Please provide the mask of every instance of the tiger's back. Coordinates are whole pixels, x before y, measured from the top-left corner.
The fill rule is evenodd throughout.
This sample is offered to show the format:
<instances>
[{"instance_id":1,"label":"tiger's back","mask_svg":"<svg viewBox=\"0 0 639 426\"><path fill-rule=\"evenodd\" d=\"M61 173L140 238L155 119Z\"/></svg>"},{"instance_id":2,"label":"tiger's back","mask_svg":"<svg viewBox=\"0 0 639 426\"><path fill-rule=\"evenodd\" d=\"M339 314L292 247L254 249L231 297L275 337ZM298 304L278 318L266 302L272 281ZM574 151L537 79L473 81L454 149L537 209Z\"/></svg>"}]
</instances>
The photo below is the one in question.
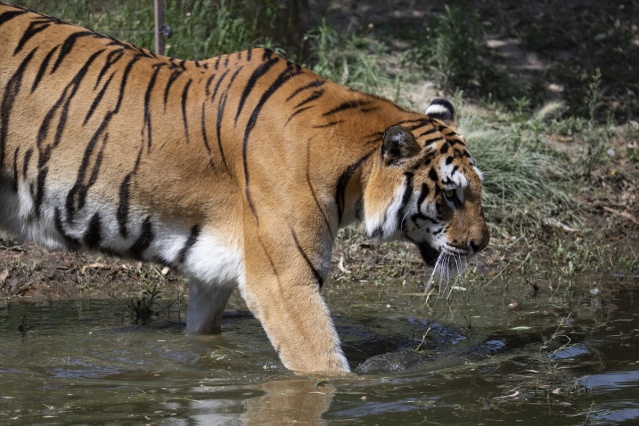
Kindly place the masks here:
<instances>
[{"instance_id":1,"label":"tiger's back","mask_svg":"<svg viewBox=\"0 0 639 426\"><path fill-rule=\"evenodd\" d=\"M216 331L231 290L238 286L252 311L261 321L285 364L292 369L342 371L349 369L319 290L329 270L332 244L339 226L363 219L372 236L384 239L403 237L415 242L424 253L442 252L448 243L468 256L488 243L481 207L481 177L465 147L465 141L441 123L454 122L452 106L436 104L430 117L404 110L389 101L339 86L264 49L253 49L196 62L167 58L76 26L26 10L0 3L0 227L55 248L85 248L169 265L192 277L187 329L194 332ZM465 209L447 211L441 194L451 185L467 192ZM298 359L307 348L318 355L309 360Z\"/></svg>"},{"instance_id":2,"label":"tiger's back","mask_svg":"<svg viewBox=\"0 0 639 426\"><path fill-rule=\"evenodd\" d=\"M364 100L357 93L346 96L332 83L265 50L256 49L197 62L170 59L50 18L19 10L6 12L1 50L3 72L2 135L0 150L6 185L17 187L19 212L4 215L4 221L15 224L12 229L51 246L100 248L124 254L144 232L146 218L150 216L168 226L173 222L192 222L182 233L203 222L222 223L242 211L241 198L253 210L252 188L277 187L289 180L303 180L307 173L328 173L298 167L300 150L308 150L309 160L321 156L339 158L348 165L357 155L326 144L320 137L308 136L313 129L325 127L329 134L337 132L330 108L354 101L365 106L383 102L373 98ZM280 206L289 199L276 200L277 188L267 188L274 191L265 201ZM157 252L158 259L174 265L174 257ZM330 107L316 105L319 98L332 100ZM351 132L357 124L371 134L365 123L351 123ZM295 84L285 88L277 87L294 78ZM55 233L42 233L54 223ZM344 168L334 163L336 174ZM320 107L324 120L315 114ZM332 188L316 188L330 193Z\"/></svg>"}]
</instances>

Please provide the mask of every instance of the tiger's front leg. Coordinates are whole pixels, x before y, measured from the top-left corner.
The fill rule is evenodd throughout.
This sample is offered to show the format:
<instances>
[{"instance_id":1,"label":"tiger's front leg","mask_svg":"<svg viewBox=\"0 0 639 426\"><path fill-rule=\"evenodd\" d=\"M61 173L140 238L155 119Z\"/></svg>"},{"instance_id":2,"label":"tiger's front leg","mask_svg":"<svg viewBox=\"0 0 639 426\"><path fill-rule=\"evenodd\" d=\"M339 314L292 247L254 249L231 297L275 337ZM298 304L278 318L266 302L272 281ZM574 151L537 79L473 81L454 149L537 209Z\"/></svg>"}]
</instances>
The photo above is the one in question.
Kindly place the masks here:
<instances>
[{"instance_id":1,"label":"tiger's front leg","mask_svg":"<svg viewBox=\"0 0 639 426\"><path fill-rule=\"evenodd\" d=\"M311 253L300 254L295 244L288 244L261 236L250 239L246 249L245 276L240 288L249 308L261 323L285 367L298 372L326 372L331 373L350 372L349 366L340 346L340 342L326 305L320 294L320 286L306 259L312 259Z\"/></svg>"},{"instance_id":2,"label":"tiger's front leg","mask_svg":"<svg viewBox=\"0 0 639 426\"><path fill-rule=\"evenodd\" d=\"M315 288L307 283L294 283L281 276L274 275L266 276L262 273L254 274L248 273L243 293L249 308L261 323L285 367L291 370L307 373L312 372L350 372L349 365L340 347L340 342L326 306L319 292L319 288ZM269 264L262 264L263 268L268 268Z\"/></svg>"}]
</instances>

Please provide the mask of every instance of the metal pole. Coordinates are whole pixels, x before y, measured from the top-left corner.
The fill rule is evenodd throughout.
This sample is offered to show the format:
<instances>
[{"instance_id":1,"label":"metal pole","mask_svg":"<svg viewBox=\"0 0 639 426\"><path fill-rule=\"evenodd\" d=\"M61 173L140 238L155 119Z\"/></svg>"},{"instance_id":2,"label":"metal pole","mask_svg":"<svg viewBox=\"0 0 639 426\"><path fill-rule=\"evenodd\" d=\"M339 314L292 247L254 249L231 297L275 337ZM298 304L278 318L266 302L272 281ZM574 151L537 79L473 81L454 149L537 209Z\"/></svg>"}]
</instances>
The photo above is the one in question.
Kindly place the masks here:
<instances>
[{"instance_id":1,"label":"metal pole","mask_svg":"<svg viewBox=\"0 0 639 426\"><path fill-rule=\"evenodd\" d=\"M163 31L164 21L163 4L163 0L154 0L154 6L155 28L155 53L160 55L164 55L164 38Z\"/></svg>"}]
</instances>

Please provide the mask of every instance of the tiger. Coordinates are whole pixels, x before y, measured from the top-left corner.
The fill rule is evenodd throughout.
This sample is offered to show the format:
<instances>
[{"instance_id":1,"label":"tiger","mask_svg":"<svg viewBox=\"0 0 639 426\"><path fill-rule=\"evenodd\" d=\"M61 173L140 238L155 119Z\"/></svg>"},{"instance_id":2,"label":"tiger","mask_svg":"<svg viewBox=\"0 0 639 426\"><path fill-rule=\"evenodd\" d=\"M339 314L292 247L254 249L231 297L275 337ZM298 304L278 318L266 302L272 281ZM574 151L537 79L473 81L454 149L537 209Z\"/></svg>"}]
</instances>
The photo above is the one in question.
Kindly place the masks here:
<instances>
[{"instance_id":1,"label":"tiger","mask_svg":"<svg viewBox=\"0 0 639 426\"><path fill-rule=\"evenodd\" d=\"M414 242L426 265L468 258L488 246L489 234L482 207L483 177L464 137L456 131L457 113L449 99L434 98L424 113L412 112L387 99L339 85L264 48L253 48L204 60L191 61L161 56L148 50L21 7L0 3L0 228L20 238L55 249L87 250L165 265L189 278L186 333L220 333L222 316L230 296L236 288L263 329L285 368L300 373L344 374L351 370L321 291L329 273L333 245L339 228L360 222L368 236L377 242L398 239Z\"/></svg>"}]
</instances>

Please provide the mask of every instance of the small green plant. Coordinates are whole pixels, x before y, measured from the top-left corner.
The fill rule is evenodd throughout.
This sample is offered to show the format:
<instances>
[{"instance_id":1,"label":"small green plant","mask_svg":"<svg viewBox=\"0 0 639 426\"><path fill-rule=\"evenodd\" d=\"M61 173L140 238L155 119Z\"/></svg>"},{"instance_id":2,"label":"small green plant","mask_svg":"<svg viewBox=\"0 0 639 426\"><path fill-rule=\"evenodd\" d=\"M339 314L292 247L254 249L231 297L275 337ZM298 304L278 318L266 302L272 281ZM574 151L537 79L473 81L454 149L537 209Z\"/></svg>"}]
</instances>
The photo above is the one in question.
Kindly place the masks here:
<instances>
[{"instance_id":1,"label":"small green plant","mask_svg":"<svg viewBox=\"0 0 639 426\"><path fill-rule=\"evenodd\" d=\"M589 177L596 167L601 164L605 147L611 136L612 123L610 117L606 125L600 126L597 124L599 106L601 102L601 89L602 75L598 67L591 78L584 101L588 107L588 113L589 117L586 126L581 135L581 138L583 143L582 160L585 176Z\"/></svg>"},{"instance_id":2,"label":"small green plant","mask_svg":"<svg viewBox=\"0 0 639 426\"><path fill-rule=\"evenodd\" d=\"M355 89L371 92L375 92L388 79L378 62L378 55L385 49L381 43L376 43L358 34L352 34L348 35L340 34L323 20L321 25L307 33L306 40L310 42L311 59L307 65L315 72L330 80L347 85Z\"/></svg>"},{"instance_id":3,"label":"small green plant","mask_svg":"<svg viewBox=\"0 0 639 426\"><path fill-rule=\"evenodd\" d=\"M565 326L567 322L571 316L571 312L569 314L561 319L559 324L551 336L547 339L544 338L544 342L540 348L540 351L548 350L552 342L553 343L559 346L551 352L554 354L565 349L570 346L572 341L569 336L564 333L560 333L560 329Z\"/></svg>"},{"instance_id":4,"label":"small green plant","mask_svg":"<svg viewBox=\"0 0 639 426\"><path fill-rule=\"evenodd\" d=\"M341 63L336 63L335 58L332 54L337 46L340 42L337 31L327 25L325 18L323 19L321 25L310 31L305 37L313 43L311 49L314 59L314 63L313 67L314 71L328 78L338 76L341 68ZM336 81L340 79L338 77Z\"/></svg>"},{"instance_id":5,"label":"small green plant","mask_svg":"<svg viewBox=\"0 0 639 426\"><path fill-rule=\"evenodd\" d=\"M592 122L595 122L597 110L599 105L601 101L601 96L600 94L602 77L601 72L599 68L597 68L591 78L586 96L584 100L588 106L589 117Z\"/></svg>"},{"instance_id":6,"label":"small green plant","mask_svg":"<svg viewBox=\"0 0 639 426\"><path fill-rule=\"evenodd\" d=\"M528 109L531 104L531 100L528 96L523 96L518 98L513 96L512 101L513 105L514 103L514 108L517 115L518 116L523 118L528 116Z\"/></svg>"},{"instance_id":7,"label":"small green plant","mask_svg":"<svg viewBox=\"0 0 639 426\"><path fill-rule=\"evenodd\" d=\"M629 246L630 253L622 254L617 260L620 266L625 270L630 272L630 274L626 274L631 277L633 273L639 273L639 253L636 253L632 246ZM614 263L612 266L615 267Z\"/></svg>"},{"instance_id":8,"label":"small green plant","mask_svg":"<svg viewBox=\"0 0 639 426\"><path fill-rule=\"evenodd\" d=\"M416 52L417 57L424 61L436 84L446 88L467 87L472 80L479 80L481 71L486 67L481 58L487 53L487 47L483 26L478 14L470 11L465 5L459 6L455 5L451 6L446 5L443 13L436 16L430 21L422 52Z\"/></svg>"},{"instance_id":9,"label":"small green plant","mask_svg":"<svg viewBox=\"0 0 639 426\"><path fill-rule=\"evenodd\" d=\"M161 312L166 311L176 302L174 301L165 306L159 306L159 302L161 298L160 292L155 284L151 290L144 290L141 297L136 299L131 299L125 302L113 297L119 302L125 305L127 309L135 319L135 323L147 324L154 316L158 316Z\"/></svg>"}]
</instances>

